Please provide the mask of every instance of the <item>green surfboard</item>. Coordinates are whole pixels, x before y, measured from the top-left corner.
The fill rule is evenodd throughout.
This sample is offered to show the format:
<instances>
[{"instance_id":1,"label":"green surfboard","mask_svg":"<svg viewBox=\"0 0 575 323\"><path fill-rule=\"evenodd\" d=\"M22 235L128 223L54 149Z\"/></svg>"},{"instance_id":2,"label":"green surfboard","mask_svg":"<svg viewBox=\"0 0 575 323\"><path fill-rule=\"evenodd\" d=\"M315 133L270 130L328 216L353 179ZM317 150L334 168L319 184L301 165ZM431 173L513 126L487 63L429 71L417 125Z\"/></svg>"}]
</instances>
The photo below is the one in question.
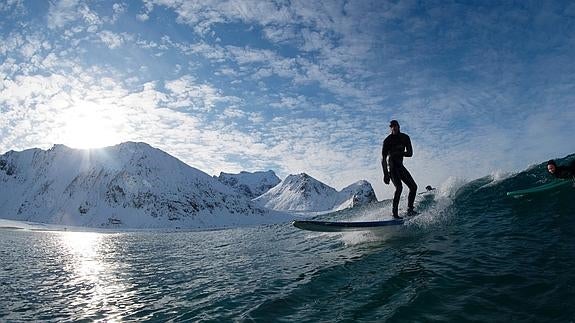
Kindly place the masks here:
<instances>
[{"instance_id":1,"label":"green surfboard","mask_svg":"<svg viewBox=\"0 0 575 323\"><path fill-rule=\"evenodd\" d=\"M507 191L507 196L519 196L533 194L543 192L554 189L571 184L574 182L571 180L556 180L549 183L534 187L525 189L508 192Z\"/></svg>"}]
</instances>

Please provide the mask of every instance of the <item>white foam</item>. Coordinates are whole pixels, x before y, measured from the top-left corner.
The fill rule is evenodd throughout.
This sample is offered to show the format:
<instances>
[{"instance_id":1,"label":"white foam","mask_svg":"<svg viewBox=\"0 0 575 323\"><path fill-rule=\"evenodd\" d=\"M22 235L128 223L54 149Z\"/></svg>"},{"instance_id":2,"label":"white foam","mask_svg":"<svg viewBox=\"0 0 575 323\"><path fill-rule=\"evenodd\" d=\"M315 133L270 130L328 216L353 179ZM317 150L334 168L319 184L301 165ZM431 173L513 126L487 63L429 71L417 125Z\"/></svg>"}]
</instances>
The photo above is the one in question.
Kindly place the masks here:
<instances>
[{"instance_id":1,"label":"white foam","mask_svg":"<svg viewBox=\"0 0 575 323\"><path fill-rule=\"evenodd\" d=\"M485 188L494 186L499 184L503 181L510 178L514 177L517 173L506 172L499 170L497 170L490 174L488 178L491 181L480 188Z\"/></svg>"},{"instance_id":2,"label":"white foam","mask_svg":"<svg viewBox=\"0 0 575 323\"><path fill-rule=\"evenodd\" d=\"M440 185L438 189L432 193L417 195L415 205L418 210L418 204L422 203L427 199L434 199L428 202L432 205L420 211L418 216L411 218L406 218L405 225L379 230L341 233L342 242L347 246L352 246L360 244L385 241L393 237L419 230L430 230L438 224L444 222L449 215L446 211L453 203L453 201L459 190L469 182L468 180L456 177L451 177ZM391 219L391 203L379 207L363 209L353 216L350 221L377 221ZM406 194L404 193L399 205L406 205Z\"/></svg>"},{"instance_id":3,"label":"white foam","mask_svg":"<svg viewBox=\"0 0 575 323\"><path fill-rule=\"evenodd\" d=\"M437 194L441 197L449 198L453 198L462 187L468 183L469 183L469 180L459 177L449 177L446 181L439 186Z\"/></svg>"}]
</instances>

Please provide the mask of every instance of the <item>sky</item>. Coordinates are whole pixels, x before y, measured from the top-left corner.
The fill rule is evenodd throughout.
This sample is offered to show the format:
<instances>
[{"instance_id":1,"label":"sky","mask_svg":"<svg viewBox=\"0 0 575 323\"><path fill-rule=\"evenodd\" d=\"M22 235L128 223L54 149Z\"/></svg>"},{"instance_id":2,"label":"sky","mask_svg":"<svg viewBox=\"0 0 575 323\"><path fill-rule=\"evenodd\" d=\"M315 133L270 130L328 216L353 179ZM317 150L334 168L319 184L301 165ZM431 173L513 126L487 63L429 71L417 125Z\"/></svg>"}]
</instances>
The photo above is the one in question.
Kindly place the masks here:
<instances>
[{"instance_id":1,"label":"sky","mask_svg":"<svg viewBox=\"0 0 575 323\"><path fill-rule=\"evenodd\" d=\"M389 132L389 120L398 119L402 131L411 137L415 155L404 162L421 189L427 185L440 186L450 178L472 178L521 171L530 165L575 152L575 1L432 1L398 0L309 1L221 0L186 1L182 0L106 1L52 0L48 1L0 0L0 153L63 144L76 148L93 148L140 140L160 149L211 175L227 172L274 170L280 178L304 172L339 190L361 179L369 180L380 199L392 197L393 187L382 184L381 144Z\"/></svg>"}]
</instances>

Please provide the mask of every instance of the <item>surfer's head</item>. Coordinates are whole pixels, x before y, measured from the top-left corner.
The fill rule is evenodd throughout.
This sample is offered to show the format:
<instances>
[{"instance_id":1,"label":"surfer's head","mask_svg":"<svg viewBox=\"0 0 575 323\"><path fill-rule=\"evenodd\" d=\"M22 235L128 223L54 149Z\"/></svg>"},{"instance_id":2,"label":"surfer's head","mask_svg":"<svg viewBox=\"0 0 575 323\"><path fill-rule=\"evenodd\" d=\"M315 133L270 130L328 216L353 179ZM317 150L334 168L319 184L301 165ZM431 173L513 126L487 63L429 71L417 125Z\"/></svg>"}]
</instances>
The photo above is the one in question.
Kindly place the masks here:
<instances>
[{"instance_id":1,"label":"surfer's head","mask_svg":"<svg viewBox=\"0 0 575 323\"><path fill-rule=\"evenodd\" d=\"M557 166L555 161L553 160L549 160L547 163L547 168L549 173L554 174Z\"/></svg>"},{"instance_id":2,"label":"surfer's head","mask_svg":"<svg viewBox=\"0 0 575 323\"><path fill-rule=\"evenodd\" d=\"M399 133L400 129L400 126L398 121L396 120L391 120L389 126L392 133L393 134L395 134Z\"/></svg>"}]
</instances>

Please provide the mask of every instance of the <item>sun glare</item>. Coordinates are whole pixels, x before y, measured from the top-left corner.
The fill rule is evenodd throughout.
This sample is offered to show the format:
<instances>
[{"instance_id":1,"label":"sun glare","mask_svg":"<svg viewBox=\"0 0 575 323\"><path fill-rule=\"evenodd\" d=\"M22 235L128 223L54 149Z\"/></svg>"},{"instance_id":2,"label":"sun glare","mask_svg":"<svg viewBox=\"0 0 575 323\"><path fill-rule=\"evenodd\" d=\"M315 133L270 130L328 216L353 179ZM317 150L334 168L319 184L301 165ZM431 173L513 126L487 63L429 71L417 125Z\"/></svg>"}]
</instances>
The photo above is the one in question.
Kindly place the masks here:
<instances>
[{"instance_id":1,"label":"sun glare","mask_svg":"<svg viewBox=\"0 0 575 323\"><path fill-rule=\"evenodd\" d=\"M121 126L122 120L122 116L111 109L103 109L93 104L85 103L79 108L73 108L65 112L62 116L64 123L61 135L62 143L72 148L87 149L99 148L120 143L121 139L117 129Z\"/></svg>"},{"instance_id":2,"label":"sun glare","mask_svg":"<svg viewBox=\"0 0 575 323\"><path fill-rule=\"evenodd\" d=\"M115 306L118 301L135 296L127 291L128 287L118 280L118 273L114 265L114 261L107 260L107 255L114 252L114 236L91 232L63 232L59 234L63 251L62 266L66 272L66 281L62 282L63 286L73 286L77 291L67 299L70 306L83 312L83 317L97 317L94 313L101 313L103 308L106 308L111 316L119 315L124 308ZM109 318L105 321L114 321Z\"/></svg>"}]
</instances>

